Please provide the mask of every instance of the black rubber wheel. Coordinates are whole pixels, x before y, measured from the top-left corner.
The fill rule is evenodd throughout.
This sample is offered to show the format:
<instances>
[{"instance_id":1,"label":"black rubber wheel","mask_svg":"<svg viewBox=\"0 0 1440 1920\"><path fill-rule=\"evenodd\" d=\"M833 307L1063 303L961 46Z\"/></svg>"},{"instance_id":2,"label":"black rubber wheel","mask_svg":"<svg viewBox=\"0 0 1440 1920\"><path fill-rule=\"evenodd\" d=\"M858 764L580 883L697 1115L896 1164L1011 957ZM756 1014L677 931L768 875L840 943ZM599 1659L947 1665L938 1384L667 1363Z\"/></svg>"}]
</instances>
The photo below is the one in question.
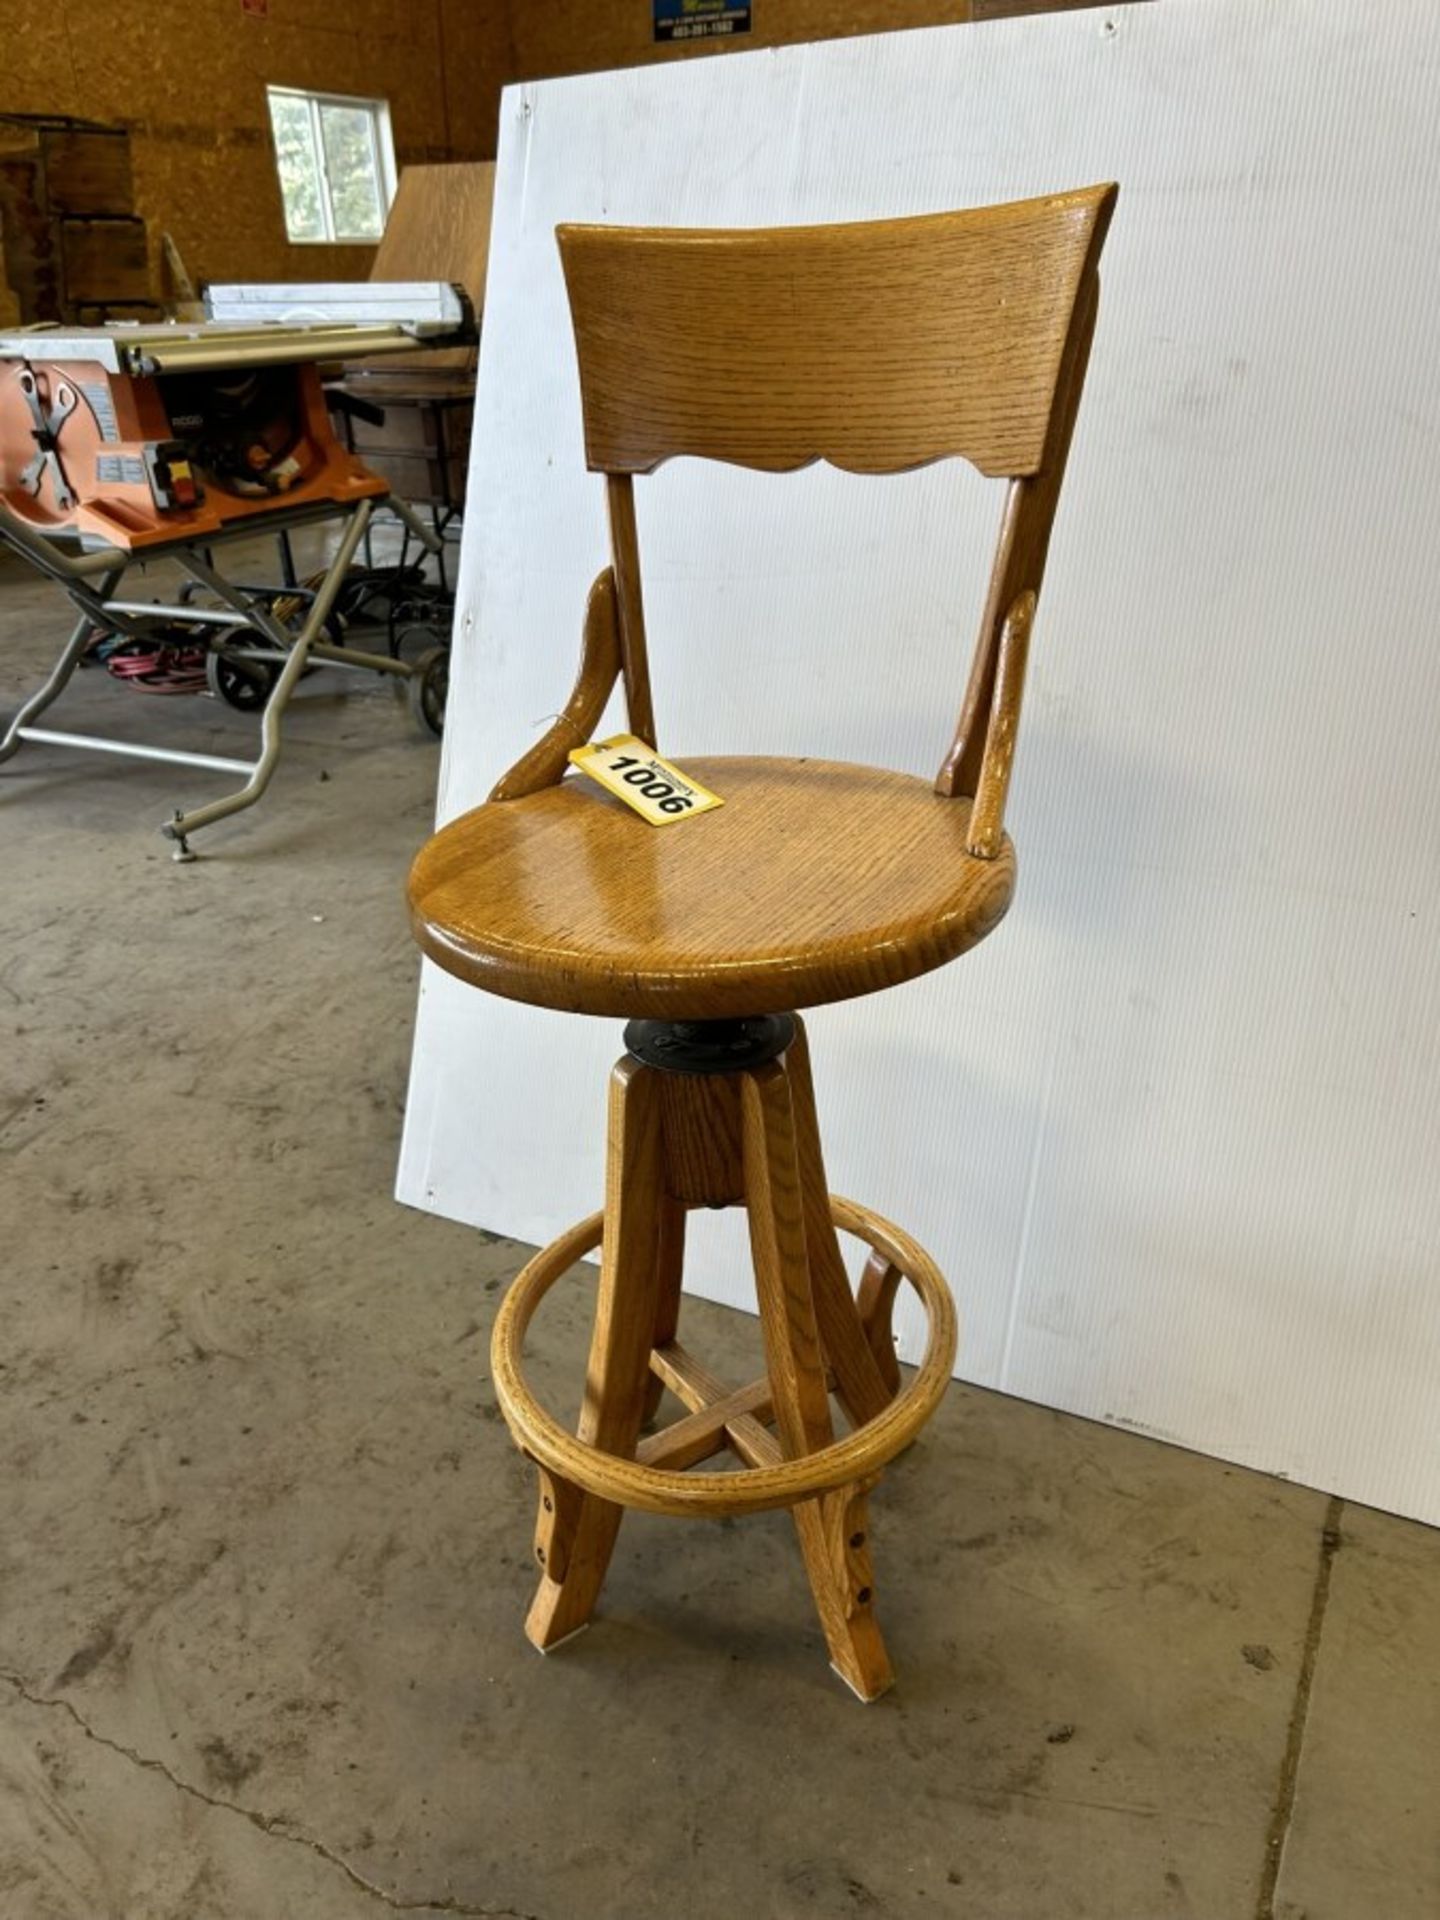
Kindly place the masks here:
<instances>
[{"instance_id":1,"label":"black rubber wheel","mask_svg":"<svg viewBox=\"0 0 1440 1920\"><path fill-rule=\"evenodd\" d=\"M279 667L271 662L234 659L212 648L207 651L205 669L207 687L211 693L239 712L253 713L264 707L279 676Z\"/></svg>"},{"instance_id":2,"label":"black rubber wheel","mask_svg":"<svg viewBox=\"0 0 1440 1920\"><path fill-rule=\"evenodd\" d=\"M446 703L448 694L449 654L447 649L436 647L423 652L413 663L411 675L407 683L411 711L419 723L437 737L443 734Z\"/></svg>"}]
</instances>

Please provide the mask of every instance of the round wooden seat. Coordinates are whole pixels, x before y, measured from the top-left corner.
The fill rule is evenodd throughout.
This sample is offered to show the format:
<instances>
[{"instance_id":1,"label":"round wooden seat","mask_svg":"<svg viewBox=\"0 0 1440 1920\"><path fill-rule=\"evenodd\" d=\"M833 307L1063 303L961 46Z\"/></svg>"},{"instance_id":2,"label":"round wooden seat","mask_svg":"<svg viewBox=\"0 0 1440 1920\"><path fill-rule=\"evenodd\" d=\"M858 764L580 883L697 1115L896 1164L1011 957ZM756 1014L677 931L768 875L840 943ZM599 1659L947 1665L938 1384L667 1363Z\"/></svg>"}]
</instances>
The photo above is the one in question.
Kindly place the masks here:
<instances>
[{"instance_id":1,"label":"round wooden seat","mask_svg":"<svg viewBox=\"0 0 1440 1920\"><path fill-rule=\"evenodd\" d=\"M725 799L722 807L673 825L655 828L587 780L574 776L535 794L480 806L443 829L423 848L412 869L408 898L417 939L428 955L453 975L502 996L566 1011L625 1017L713 1019L781 1012L847 998L906 981L955 957L985 936L1001 920L1014 890L1015 860L1008 837L993 860L968 854L969 801L940 797L924 780L866 767L811 759L685 758L681 768Z\"/></svg>"}]
</instances>

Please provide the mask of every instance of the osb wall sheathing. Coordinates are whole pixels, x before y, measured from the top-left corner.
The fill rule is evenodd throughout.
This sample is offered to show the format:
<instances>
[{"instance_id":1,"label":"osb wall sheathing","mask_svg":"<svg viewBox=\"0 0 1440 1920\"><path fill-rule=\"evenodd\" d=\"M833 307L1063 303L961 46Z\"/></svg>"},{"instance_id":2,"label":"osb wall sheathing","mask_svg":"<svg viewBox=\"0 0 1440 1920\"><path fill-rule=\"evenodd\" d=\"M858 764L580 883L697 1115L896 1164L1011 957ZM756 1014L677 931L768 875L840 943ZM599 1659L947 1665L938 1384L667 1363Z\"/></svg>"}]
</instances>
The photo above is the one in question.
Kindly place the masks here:
<instances>
[{"instance_id":1,"label":"osb wall sheathing","mask_svg":"<svg viewBox=\"0 0 1440 1920\"><path fill-rule=\"evenodd\" d=\"M510 0L510 29L514 58L513 77L527 79L699 56L896 29L965 22L972 18L972 0L752 0L752 30L741 36L714 36L673 43L654 42L652 0L619 0L618 4L587 4L585 0Z\"/></svg>"},{"instance_id":2,"label":"osb wall sheathing","mask_svg":"<svg viewBox=\"0 0 1440 1920\"><path fill-rule=\"evenodd\" d=\"M514 62L511 77L529 79L736 50L972 21L1098 4L1100 0L752 0L752 28L746 35L702 38L676 43L654 42L652 0L509 0L509 25Z\"/></svg>"},{"instance_id":3,"label":"osb wall sheathing","mask_svg":"<svg viewBox=\"0 0 1440 1920\"><path fill-rule=\"evenodd\" d=\"M136 208L148 221L157 274L161 232L170 231L194 280L364 278L374 257L372 247L293 246L286 240L264 90L271 84L386 98L389 102L398 164L478 158L493 154L496 101L510 64L505 0L270 0L265 14L250 13L231 0L7 0L0 51L0 112L67 114L122 125L131 133Z\"/></svg>"},{"instance_id":4,"label":"osb wall sheathing","mask_svg":"<svg viewBox=\"0 0 1440 1920\"><path fill-rule=\"evenodd\" d=\"M291 246L286 239L269 132L265 86L276 84L388 99L399 165L490 158L494 154L500 88L509 81L877 31L948 23L1085 3L1081 0L753 0L753 31L736 37L656 45L651 0L252 0L255 12L238 0L4 0L0 37L0 112L72 115L124 126L131 134L136 209L148 222L153 284L160 285L160 235L171 233L193 280L363 278L374 256L370 247Z\"/></svg>"}]
</instances>

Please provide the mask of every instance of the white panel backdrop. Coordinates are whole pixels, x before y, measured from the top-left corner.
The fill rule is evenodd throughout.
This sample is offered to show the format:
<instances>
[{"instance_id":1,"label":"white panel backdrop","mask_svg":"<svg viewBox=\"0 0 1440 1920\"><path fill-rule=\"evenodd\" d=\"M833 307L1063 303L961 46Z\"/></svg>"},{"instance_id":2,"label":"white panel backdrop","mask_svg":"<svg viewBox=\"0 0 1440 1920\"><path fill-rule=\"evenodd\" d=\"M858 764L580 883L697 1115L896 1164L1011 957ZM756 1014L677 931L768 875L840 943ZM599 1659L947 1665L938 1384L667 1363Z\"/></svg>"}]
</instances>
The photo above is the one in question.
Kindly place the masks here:
<instances>
[{"instance_id":1,"label":"white panel backdrop","mask_svg":"<svg viewBox=\"0 0 1440 1920\"><path fill-rule=\"evenodd\" d=\"M1011 917L983 948L927 980L811 1018L832 1183L911 1227L950 1273L963 1311L963 1377L1440 1522L1440 652L1436 635L1440 17L1431 0L1159 0L1158 4L763 52L513 88L506 94L440 818L473 806L563 700L574 671L584 593L606 556L601 480L584 472L573 346L552 229L562 219L735 226L877 216L980 204L1116 177L1123 187L1106 255L1097 342L1041 608L1011 816L1022 877ZM636 485L662 749L808 751L930 773L957 709L1000 499L954 463L901 479L865 480L821 467L773 479L679 461ZM494 1002L426 970L399 1191L407 1202L537 1241L590 1209L601 1191L604 1082L620 1029ZM692 1285L715 1298L751 1300L739 1241L707 1220ZM694 341L696 381L725 339Z\"/></svg>"}]
</instances>

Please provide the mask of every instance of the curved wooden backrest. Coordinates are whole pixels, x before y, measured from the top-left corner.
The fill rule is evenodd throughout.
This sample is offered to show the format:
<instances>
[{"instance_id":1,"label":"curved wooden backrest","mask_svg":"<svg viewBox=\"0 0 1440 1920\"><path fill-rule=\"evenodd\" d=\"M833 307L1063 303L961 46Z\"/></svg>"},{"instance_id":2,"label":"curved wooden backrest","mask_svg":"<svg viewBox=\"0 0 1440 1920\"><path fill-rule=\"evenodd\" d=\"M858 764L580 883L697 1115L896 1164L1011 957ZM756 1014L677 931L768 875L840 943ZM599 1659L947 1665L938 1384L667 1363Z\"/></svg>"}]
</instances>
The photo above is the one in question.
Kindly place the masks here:
<instances>
[{"instance_id":1,"label":"curved wooden backrest","mask_svg":"<svg viewBox=\"0 0 1440 1920\"><path fill-rule=\"evenodd\" d=\"M613 566L598 579L587 608L581 674L556 724L496 786L492 799L516 798L563 777L568 749L584 742L622 675L632 732L655 746L632 479L676 455L694 455L779 472L822 459L861 474L893 473L953 455L1011 481L970 675L955 734L934 785L943 796L974 796L968 850L983 859L999 852L1031 628L1096 318L1099 257L1119 189L1108 185L966 212L855 224L735 231L563 226L556 230L569 290L580 371L588 465L606 475Z\"/></svg>"},{"instance_id":2,"label":"curved wooden backrest","mask_svg":"<svg viewBox=\"0 0 1440 1920\"><path fill-rule=\"evenodd\" d=\"M963 456L988 475L1029 476L1041 467L1061 368L1081 285L1099 253L1117 190L1106 185L990 208L873 222L751 230L679 230L567 225L557 231L575 326L589 466L609 474L644 473L676 455L696 455L775 472L821 459L859 473L895 472L948 456Z\"/></svg>"}]
</instances>

